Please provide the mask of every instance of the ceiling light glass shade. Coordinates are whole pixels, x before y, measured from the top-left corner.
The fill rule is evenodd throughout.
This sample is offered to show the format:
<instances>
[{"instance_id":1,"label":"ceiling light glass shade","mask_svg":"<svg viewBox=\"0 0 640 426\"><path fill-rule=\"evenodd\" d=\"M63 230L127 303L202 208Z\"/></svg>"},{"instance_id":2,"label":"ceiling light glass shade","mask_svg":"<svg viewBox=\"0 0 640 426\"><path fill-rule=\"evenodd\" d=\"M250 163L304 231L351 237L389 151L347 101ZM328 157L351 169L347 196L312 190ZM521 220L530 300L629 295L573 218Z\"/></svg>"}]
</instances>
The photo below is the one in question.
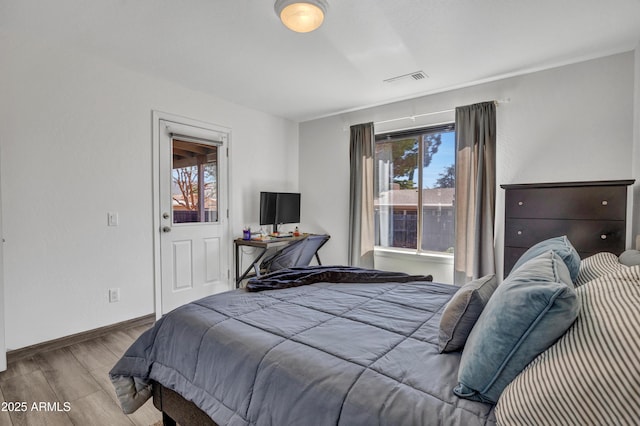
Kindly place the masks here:
<instances>
[{"instance_id":1,"label":"ceiling light glass shade","mask_svg":"<svg viewBox=\"0 0 640 426\"><path fill-rule=\"evenodd\" d=\"M277 0L274 5L274 9L284 25L292 31L304 33L312 31L318 28L322 24L327 8L327 2L323 0L308 0L304 1L296 0Z\"/></svg>"}]
</instances>

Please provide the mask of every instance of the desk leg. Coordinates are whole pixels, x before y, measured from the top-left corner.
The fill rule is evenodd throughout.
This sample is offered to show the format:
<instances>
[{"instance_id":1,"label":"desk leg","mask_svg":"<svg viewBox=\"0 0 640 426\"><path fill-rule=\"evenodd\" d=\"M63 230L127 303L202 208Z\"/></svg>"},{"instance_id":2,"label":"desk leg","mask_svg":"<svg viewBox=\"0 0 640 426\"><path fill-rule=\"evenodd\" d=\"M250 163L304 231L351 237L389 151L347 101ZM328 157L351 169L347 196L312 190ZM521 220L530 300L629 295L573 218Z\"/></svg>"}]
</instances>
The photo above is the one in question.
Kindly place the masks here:
<instances>
[{"instance_id":1,"label":"desk leg","mask_svg":"<svg viewBox=\"0 0 640 426\"><path fill-rule=\"evenodd\" d=\"M238 276L239 272L240 264L239 251L239 247L240 246L236 245L236 288L239 288L241 283L253 268L256 263L260 260L267 250L267 248L259 248L260 251L256 257L252 261L249 266L242 274L243 275Z\"/></svg>"},{"instance_id":2,"label":"desk leg","mask_svg":"<svg viewBox=\"0 0 640 426\"><path fill-rule=\"evenodd\" d=\"M240 274L240 259L239 255L240 253L240 249L239 244L238 244L234 242L235 248L235 272L236 288L240 287L239 286L239 282L238 278Z\"/></svg>"}]
</instances>

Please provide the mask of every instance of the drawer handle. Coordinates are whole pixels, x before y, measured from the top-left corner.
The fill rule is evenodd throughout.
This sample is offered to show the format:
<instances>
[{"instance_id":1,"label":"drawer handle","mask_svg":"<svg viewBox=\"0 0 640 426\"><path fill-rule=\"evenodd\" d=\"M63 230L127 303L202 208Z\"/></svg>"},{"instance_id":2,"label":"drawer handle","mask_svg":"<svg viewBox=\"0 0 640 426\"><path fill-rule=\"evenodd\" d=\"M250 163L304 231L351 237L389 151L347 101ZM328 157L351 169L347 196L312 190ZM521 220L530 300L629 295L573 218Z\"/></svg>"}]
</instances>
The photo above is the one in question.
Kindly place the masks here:
<instances>
[{"instance_id":1,"label":"drawer handle","mask_svg":"<svg viewBox=\"0 0 640 426\"><path fill-rule=\"evenodd\" d=\"M519 201L518 204L518 206L523 206L524 204L524 202L523 201Z\"/></svg>"},{"instance_id":2,"label":"drawer handle","mask_svg":"<svg viewBox=\"0 0 640 426\"><path fill-rule=\"evenodd\" d=\"M519 230L517 231L517 235L522 235L523 233L523 231Z\"/></svg>"},{"instance_id":3,"label":"drawer handle","mask_svg":"<svg viewBox=\"0 0 640 426\"><path fill-rule=\"evenodd\" d=\"M601 234L600 237L602 240L606 240L607 239L607 235L605 234Z\"/></svg>"},{"instance_id":4,"label":"drawer handle","mask_svg":"<svg viewBox=\"0 0 640 426\"><path fill-rule=\"evenodd\" d=\"M600 203L604 206L607 206L608 205L608 201L606 200L604 200Z\"/></svg>"}]
</instances>

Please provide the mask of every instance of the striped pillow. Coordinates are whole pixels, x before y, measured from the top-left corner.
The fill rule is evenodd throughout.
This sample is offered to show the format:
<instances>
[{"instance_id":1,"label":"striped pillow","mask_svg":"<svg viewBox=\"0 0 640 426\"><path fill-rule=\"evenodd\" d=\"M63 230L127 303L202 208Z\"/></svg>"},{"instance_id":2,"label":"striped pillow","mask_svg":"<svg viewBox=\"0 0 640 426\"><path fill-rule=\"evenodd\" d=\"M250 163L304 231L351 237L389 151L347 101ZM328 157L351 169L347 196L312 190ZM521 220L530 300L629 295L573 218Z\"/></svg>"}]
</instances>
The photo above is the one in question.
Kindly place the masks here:
<instances>
[{"instance_id":1,"label":"striped pillow","mask_svg":"<svg viewBox=\"0 0 640 426\"><path fill-rule=\"evenodd\" d=\"M619 258L615 254L607 252L602 252L593 255L582 260L580 264L579 274L574 283L576 287L586 284L586 283L609 273L625 269L626 267L619 262Z\"/></svg>"},{"instance_id":2,"label":"striped pillow","mask_svg":"<svg viewBox=\"0 0 640 426\"><path fill-rule=\"evenodd\" d=\"M578 288L577 292L581 305L581 311L575 323L555 344L532 361L523 372L510 383L501 395L496 408L496 417L500 425L625 425L637 424L640 414L640 266L621 268L617 271L598 278Z\"/></svg>"}]
</instances>

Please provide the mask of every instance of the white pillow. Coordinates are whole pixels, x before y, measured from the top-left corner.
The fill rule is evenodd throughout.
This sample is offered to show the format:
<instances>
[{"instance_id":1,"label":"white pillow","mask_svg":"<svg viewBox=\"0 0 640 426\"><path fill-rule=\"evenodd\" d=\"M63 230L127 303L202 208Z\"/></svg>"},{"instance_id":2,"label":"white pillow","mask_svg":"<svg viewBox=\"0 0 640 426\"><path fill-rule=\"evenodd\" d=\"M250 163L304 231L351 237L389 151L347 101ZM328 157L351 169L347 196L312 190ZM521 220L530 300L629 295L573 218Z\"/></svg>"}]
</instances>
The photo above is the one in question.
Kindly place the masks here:
<instances>
[{"instance_id":1,"label":"white pillow","mask_svg":"<svg viewBox=\"0 0 640 426\"><path fill-rule=\"evenodd\" d=\"M536 358L505 388L496 407L496 417L499 424L512 426L538 424L586 425L623 424L637 424L640 414L640 311L640 266L628 267L623 265L618 271L597 278L576 289L581 305L580 315L570 329L552 346Z\"/></svg>"},{"instance_id":2,"label":"white pillow","mask_svg":"<svg viewBox=\"0 0 640 426\"><path fill-rule=\"evenodd\" d=\"M625 251L619 256L619 260L621 264L623 264L627 266L631 266L640 265L640 251L631 249Z\"/></svg>"}]
</instances>

